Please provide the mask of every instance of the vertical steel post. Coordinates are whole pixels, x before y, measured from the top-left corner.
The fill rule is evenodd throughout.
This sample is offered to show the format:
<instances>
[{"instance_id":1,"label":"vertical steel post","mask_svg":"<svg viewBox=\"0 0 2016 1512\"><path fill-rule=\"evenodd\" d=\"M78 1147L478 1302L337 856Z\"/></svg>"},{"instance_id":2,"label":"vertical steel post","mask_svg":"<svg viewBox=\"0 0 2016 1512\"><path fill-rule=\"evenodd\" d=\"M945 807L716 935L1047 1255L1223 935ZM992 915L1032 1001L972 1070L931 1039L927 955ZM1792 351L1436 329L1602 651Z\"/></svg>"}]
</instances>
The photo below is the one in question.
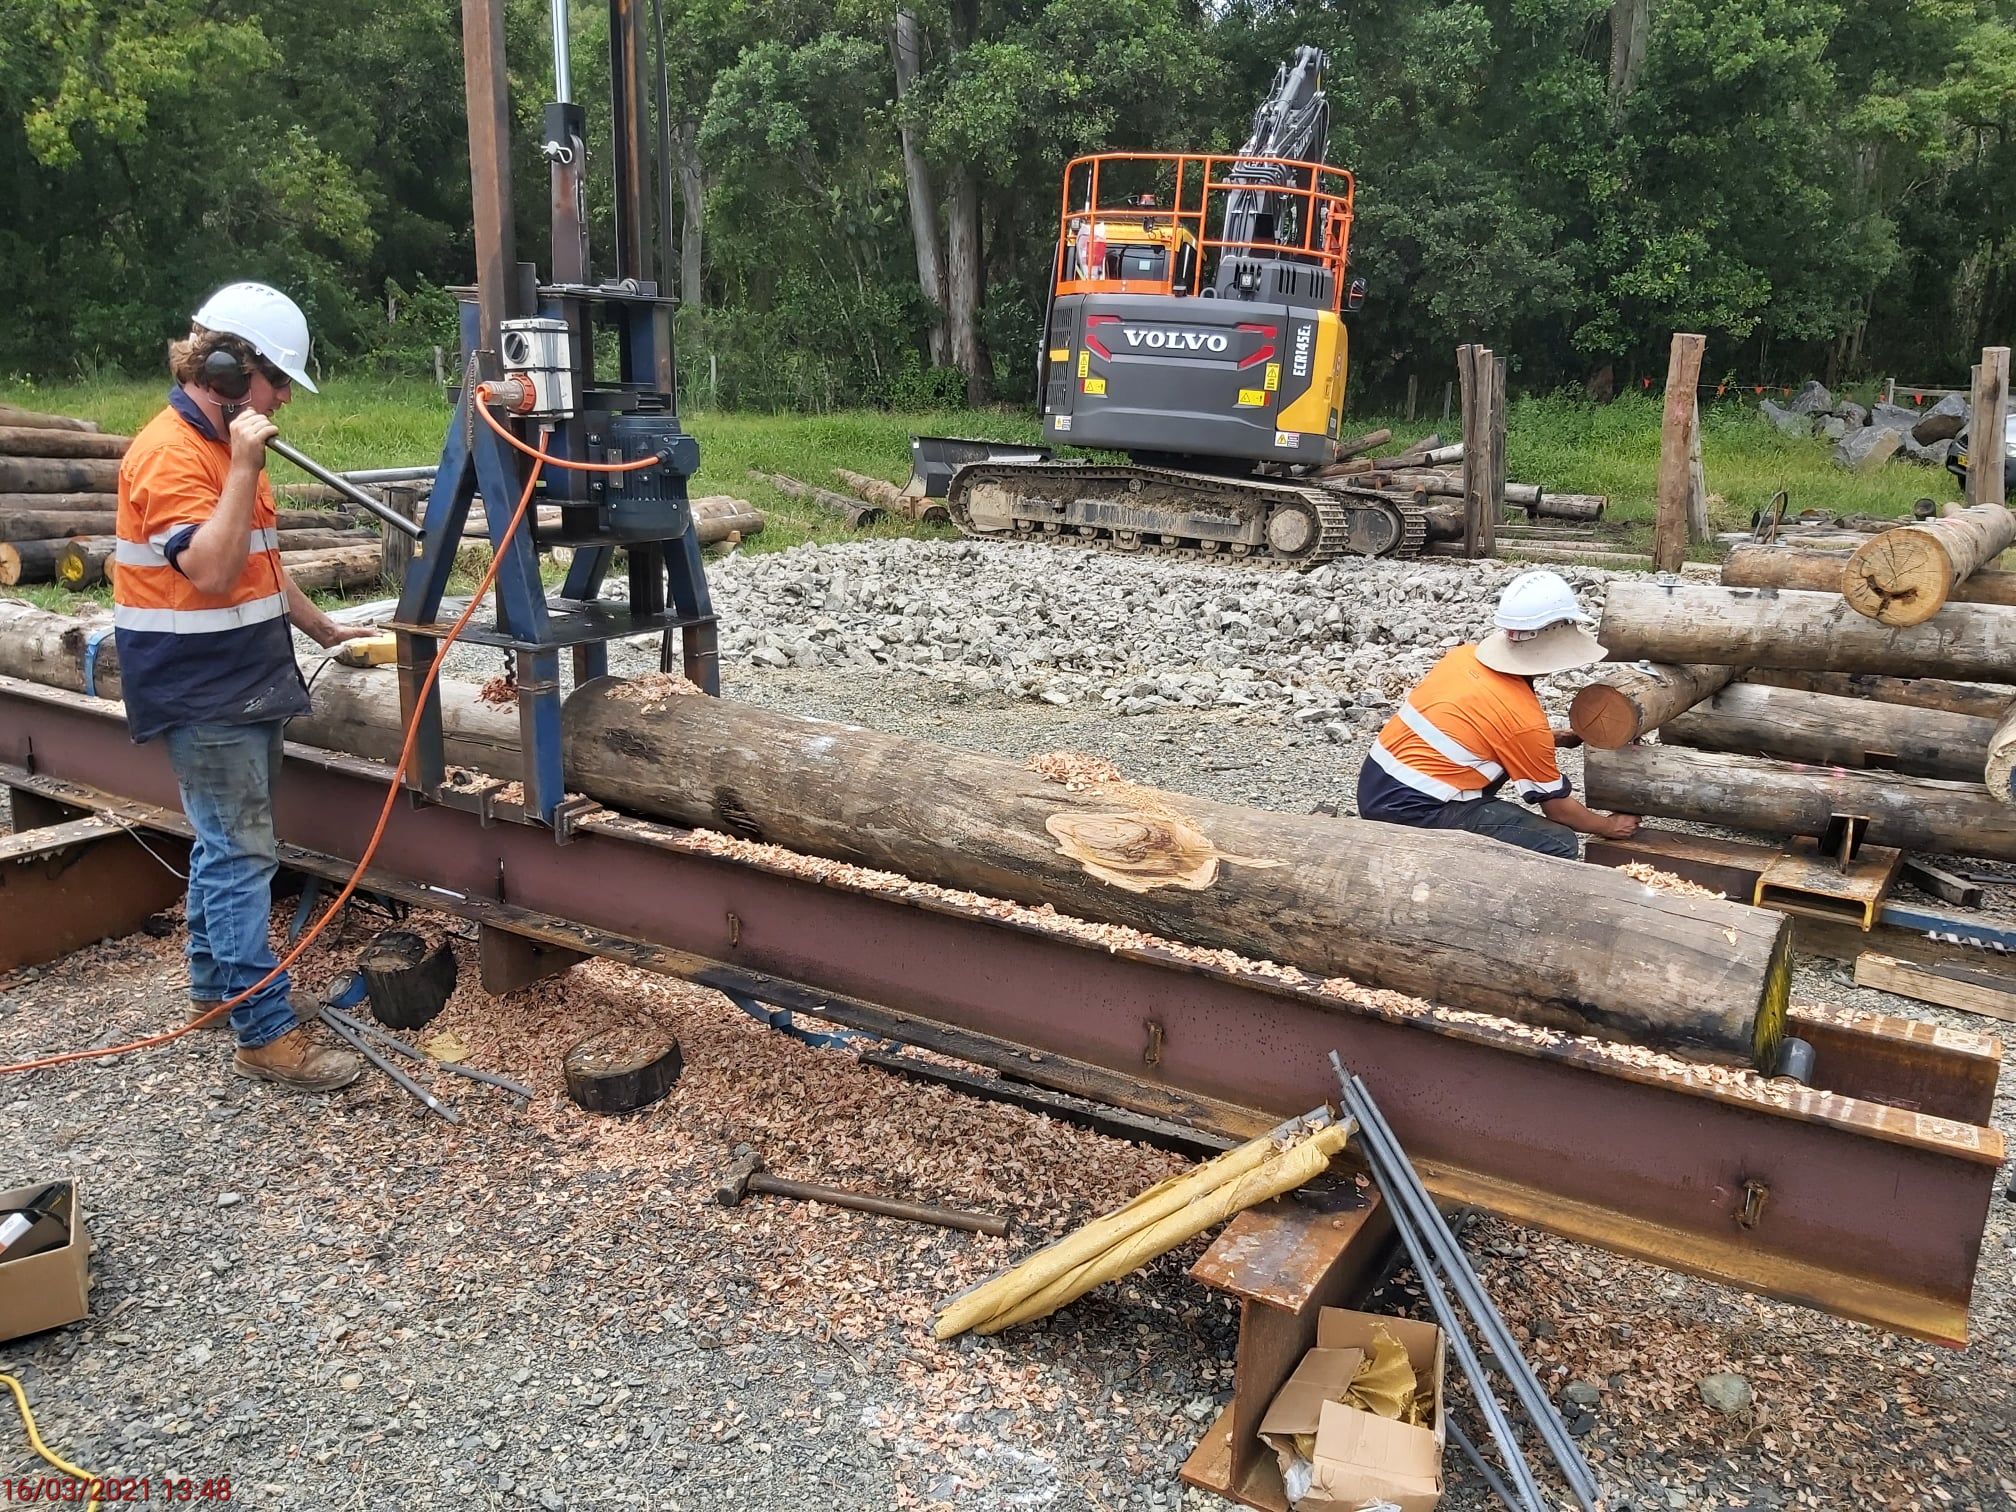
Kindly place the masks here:
<instances>
[{"instance_id":1,"label":"vertical steel post","mask_svg":"<svg viewBox=\"0 0 2016 1512\"><path fill-rule=\"evenodd\" d=\"M652 210L645 180L649 157L640 0L610 0L610 45L612 105L612 140L615 188L616 278L647 281L652 278L647 228Z\"/></svg>"},{"instance_id":2,"label":"vertical steel post","mask_svg":"<svg viewBox=\"0 0 2016 1512\"><path fill-rule=\"evenodd\" d=\"M495 351L500 321L522 311L515 310L516 260L511 203L508 96L502 0L463 0L462 12L474 234L480 325L475 346Z\"/></svg>"}]
</instances>

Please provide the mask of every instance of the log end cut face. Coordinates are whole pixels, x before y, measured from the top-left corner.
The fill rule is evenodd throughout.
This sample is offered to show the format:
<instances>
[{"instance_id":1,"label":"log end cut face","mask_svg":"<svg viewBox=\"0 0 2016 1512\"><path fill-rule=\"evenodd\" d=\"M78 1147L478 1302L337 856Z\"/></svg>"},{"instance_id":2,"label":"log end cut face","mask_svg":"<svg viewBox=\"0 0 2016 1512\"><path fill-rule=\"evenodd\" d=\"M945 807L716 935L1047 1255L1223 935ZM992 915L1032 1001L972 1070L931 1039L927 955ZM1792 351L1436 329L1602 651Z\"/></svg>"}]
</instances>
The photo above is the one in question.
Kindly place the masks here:
<instances>
[{"instance_id":1,"label":"log end cut face","mask_svg":"<svg viewBox=\"0 0 2016 1512\"><path fill-rule=\"evenodd\" d=\"M1627 696L1618 689L1602 683L1592 683L1577 692L1572 702L1569 716L1571 728L1589 744L1603 749L1618 749L1638 736L1638 712Z\"/></svg>"},{"instance_id":2,"label":"log end cut face","mask_svg":"<svg viewBox=\"0 0 2016 1512\"><path fill-rule=\"evenodd\" d=\"M1943 606L1953 581L1953 563L1943 543L1935 536L1910 530L1887 531L1856 552L1843 572L1842 593L1856 612L1890 626L1912 626L1929 620Z\"/></svg>"}]
</instances>

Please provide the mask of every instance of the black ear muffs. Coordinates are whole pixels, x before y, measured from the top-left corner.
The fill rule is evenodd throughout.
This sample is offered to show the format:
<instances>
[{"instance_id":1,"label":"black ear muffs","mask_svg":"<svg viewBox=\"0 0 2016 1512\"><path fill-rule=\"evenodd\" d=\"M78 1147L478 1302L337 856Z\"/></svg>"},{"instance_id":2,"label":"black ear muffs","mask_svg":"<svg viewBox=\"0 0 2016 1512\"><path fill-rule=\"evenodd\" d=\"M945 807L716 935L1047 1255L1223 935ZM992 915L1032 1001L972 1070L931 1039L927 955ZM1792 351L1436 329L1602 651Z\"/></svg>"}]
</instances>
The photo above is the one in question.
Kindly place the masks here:
<instances>
[{"instance_id":1,"label":"black ear muffs","mask_svg":"<svg viewBox=\"0 0 2016 1512\"><path fill-rule=\"evenodd\" d=\"M251 384L251 368L225 349L215 349L205 359L200 370L200 382L207 388L228 401L242 401L249 392Z\"/></svg>"}]
</instances>

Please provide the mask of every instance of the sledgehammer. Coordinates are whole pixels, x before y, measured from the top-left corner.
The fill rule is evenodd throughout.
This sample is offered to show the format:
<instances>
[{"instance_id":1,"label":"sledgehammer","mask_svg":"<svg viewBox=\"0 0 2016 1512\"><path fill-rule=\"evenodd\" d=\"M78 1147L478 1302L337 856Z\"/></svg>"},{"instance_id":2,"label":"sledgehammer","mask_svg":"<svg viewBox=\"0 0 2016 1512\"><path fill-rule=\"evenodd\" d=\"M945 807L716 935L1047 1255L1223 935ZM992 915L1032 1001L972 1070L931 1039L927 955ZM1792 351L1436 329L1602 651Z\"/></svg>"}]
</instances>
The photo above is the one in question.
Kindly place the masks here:
<instances>
[{"instance_id":1,"label":"sledgehammer","mask_svg":"<svg viewBox=\"0 0 2016 1512\"><path fill-rule=\"evenodd\" d=\"M766 1173L760 1156L752 1154L731 1164L716 1195L722 1206L734 1208L751 1192L826 1204L999 1237L1009 1233L1009 1220L1004 1217L958 1211L863 1194L829 1186L778 1179Z\"/></svg>"}]
</instances>

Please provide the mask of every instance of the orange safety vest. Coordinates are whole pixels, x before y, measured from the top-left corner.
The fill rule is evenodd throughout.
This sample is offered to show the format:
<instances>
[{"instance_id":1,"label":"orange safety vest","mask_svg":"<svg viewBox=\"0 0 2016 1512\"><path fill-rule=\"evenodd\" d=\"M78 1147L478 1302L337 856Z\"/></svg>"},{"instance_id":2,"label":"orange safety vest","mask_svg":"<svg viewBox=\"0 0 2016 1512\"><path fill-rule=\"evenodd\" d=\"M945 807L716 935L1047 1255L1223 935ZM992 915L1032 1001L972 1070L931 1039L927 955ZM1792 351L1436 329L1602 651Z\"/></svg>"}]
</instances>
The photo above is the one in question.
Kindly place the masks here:
<instances>
[{"instance_id":1,"label":"orange safety vest","mask_svg":"<svg viewBox=\"0 0 2016 1512\"><path fill-rule=\"evenodd\" d=\"M124 695L131 732L138 741L180 725L283 720L308 711L308 698L295 660L287 609L287 579L278 554L276 509L271 484L262 471L250 519L250 553L235 583L223 594L204 593L170 562L171 550L212 516L228 479L232 452L191 399L178 388L163 411L136 435L119 468L113 599Z\"/></svg>"},{"instance_id":2,"label":"orange safety vest","mask_svg":"<svg viewBox=\"0 0 2016 1512\"><path fill-rule=\"evenodd\" d=\"M1474 801L1493 796L1506 785L1514 795L1536 802L1569 795L1571 785L1558 769L1552 730L1529 680L1487 668L1477 658L1475 645L1461 645L1445 654L1407 697L1396 714L1383 727L1369 759L1392 779L1423 796L1445 802Z\"/></svg>"}]
</instances>

